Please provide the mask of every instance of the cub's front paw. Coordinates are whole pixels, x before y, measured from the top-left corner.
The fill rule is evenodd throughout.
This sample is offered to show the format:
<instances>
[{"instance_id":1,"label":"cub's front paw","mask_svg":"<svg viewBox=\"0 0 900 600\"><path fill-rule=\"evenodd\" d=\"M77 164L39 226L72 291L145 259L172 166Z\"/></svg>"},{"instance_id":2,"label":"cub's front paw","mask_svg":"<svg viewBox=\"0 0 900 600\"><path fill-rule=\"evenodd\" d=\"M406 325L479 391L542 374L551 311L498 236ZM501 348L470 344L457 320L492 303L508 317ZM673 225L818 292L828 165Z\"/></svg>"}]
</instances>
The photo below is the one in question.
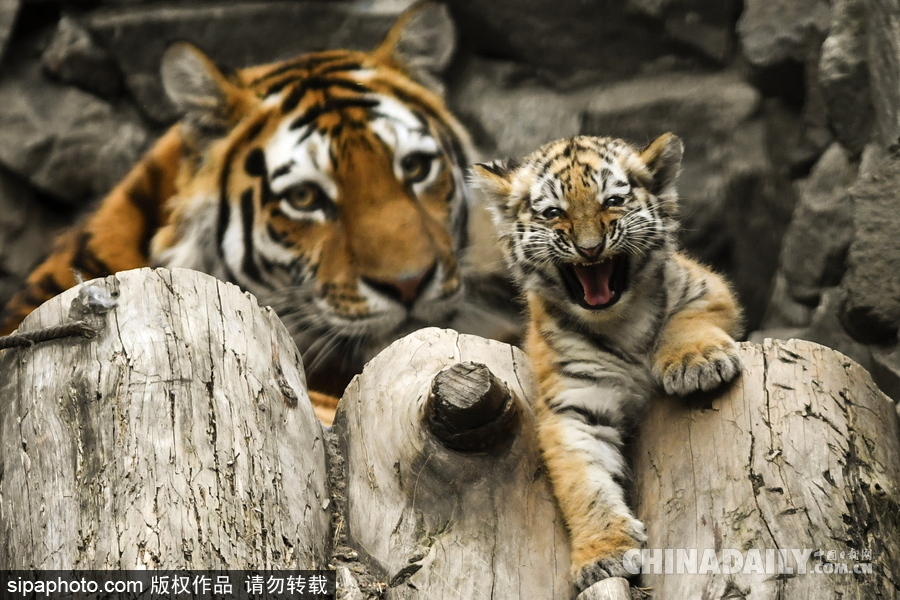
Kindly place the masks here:
<instances>
[{"instance_id":1,"label":"cub's front paw","mask_svg":"<svg viewBox=\"0 0 900 600\"><path fill-rule=\"evenodd\" d=\"M611 577L629 577L634 573L626 568L626 553L641 546L647 539L643 524L635 519L624 519L618 525L594 533L589 539L573 540L572 563L572 580L579 592L604 579Z\"/></svg>"},{"instance_id":2,"label":"cub's front paw","mask_svg":"<svg viewBox=\"0 0 900 600\"><path fill-rule=\"evenodd\" d=\"M573 583L579 592L584 590L601 580L612 577L629 577L633 575L624 568L624 552L621 557L609 558L604 558L585 566L573 573Z\"/></svg>"},{"instance_id":3,"label":"cub's front paw","mask_svg":"<svg viewBox=\"0 0 900 600\"><path fill-rule=\"evenodd\" d=\"M741 365L736 343L729 336L714 342L698 342L675 348L663 348L657 354L653 371L657 380L663 387L666 393L672 395L685 395L700 391L710 391L735 378L740 373Z\"/></svg>"}]
</instances>

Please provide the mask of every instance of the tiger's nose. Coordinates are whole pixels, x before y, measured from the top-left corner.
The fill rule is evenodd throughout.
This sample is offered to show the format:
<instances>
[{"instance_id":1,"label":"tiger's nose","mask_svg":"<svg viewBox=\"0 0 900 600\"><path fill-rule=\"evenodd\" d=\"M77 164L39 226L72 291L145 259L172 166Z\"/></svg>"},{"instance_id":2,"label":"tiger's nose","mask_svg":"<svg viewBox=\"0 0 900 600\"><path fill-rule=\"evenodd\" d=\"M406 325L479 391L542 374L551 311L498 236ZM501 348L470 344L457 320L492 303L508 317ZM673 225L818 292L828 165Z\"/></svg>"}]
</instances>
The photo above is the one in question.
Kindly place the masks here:
<instances>
[{"instance_id":1,"label":"tiger's nose","mask_svg":"<svg viewBox=\"0 0 900 600\"><path fill-rule=\"evenodd\" d=\"M363 276L359 277L364 283L379 293L408 307L412 305L435 276L437 263L418 273L393 279L379 279Z\"/></svg>"},{"instance_id":2,"label":"tiger's nose","mask_svg":"<svg viewBox=\"0 0 900 600\"><path fill-rule=\"evenodd\" d=\"M579 253L587 259L592 260L598 258L603 249L603 242L591 247L584 247L579 245L577 248Z\"/></svg>"}]
</instances>

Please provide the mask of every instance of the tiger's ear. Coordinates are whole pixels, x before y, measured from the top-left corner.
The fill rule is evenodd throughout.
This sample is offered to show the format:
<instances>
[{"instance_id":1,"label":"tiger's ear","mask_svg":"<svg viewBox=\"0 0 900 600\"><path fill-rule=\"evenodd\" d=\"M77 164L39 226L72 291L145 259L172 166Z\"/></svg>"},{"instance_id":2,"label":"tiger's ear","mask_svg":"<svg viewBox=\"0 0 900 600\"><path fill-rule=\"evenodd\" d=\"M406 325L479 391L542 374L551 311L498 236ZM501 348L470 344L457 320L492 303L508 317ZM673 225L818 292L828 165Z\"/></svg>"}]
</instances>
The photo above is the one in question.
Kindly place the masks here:
<instances>
[{"instance_id":1,"label":"tiger's ear","mask_svg":"<svg viewBox=\"0 0 900 600\"><path fill-rule=\"evenodd\" d=\"M451 61L456 45L456 34L455 27L447 7L443 4L431 1L422 1L415 4L402 13L373 54L379 60L402 71L422 85L439 94L443 93L442 74Z\"/></svg>"},{"instance_id":2,"label":"tiger's ear","mask_svg":"<svg viewBox=\"0 0 900 600\"><path fill-rule=\"evenodd\" d=\"M197 47L185 42L178 42L169 47L163 55L160 70L163 87L167 95L182 115L185 122L199 133L208 135L222 132L234 124L240 116L241 100L245 95L241 93L242 89L228 78L216 64Z\"/></svg>"},{"instance_id":3,"label":"tiger's ear","mask_svg":"<svg viewBox=\"0 0 900 600\"><path fill-rule=\"evenodd\" d=\"M651 142L639 155L646 166L652 178L652 184L650 191L655 195L661 195L671 191L680 172L684 146L682 142L674 133L664 133Z\"/></svg>"},{"instance_id":4,"label":"tiger's ear","mask_svg":"<svg viewBox=\"0 0 900 600\"><path fill-rule=\"evenodd\" d=\"M475 164L470 167L468 180L474 190L479 191L487 201L488 207L495 216L502 218L506 216L509 202L512 191L512 177L519 164L512 160L499 160L491 162Z\"/></svg>"}]
</instances>

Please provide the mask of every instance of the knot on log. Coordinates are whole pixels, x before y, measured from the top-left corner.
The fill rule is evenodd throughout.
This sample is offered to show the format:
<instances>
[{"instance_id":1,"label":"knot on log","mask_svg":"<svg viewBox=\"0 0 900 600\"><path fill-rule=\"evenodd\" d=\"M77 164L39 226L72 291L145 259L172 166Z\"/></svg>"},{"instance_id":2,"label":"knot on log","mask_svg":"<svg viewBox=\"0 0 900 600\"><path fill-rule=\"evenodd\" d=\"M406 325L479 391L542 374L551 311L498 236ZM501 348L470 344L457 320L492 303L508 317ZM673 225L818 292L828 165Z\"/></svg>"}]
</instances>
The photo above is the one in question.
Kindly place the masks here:
<instances>
[{"instance_id":1,"label":"knot on log","mask_svg":"<svg viewBox=\"0 0 900 600\"><path fill-rule=\"evenodd\" d=\"M467 452L480 452L500 448L512 435L516 419L515 403L509 390L484 364L465 362L447 367L436 375L432 384L431 393L426 405L426 421L430 430L447 448Z\"/></svg>"}]
</instances>

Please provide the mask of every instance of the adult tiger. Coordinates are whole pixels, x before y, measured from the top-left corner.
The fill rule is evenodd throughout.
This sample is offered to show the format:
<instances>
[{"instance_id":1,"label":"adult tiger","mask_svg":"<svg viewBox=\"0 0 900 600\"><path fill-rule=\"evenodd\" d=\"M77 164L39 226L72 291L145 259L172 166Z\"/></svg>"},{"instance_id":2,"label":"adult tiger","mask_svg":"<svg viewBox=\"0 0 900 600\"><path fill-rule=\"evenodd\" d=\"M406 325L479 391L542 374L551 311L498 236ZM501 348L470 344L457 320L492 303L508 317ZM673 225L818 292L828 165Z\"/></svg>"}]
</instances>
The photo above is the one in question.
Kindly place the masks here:
<instances>
[{"instance_id":1,"label":"adult tiger","mask_svg":"<svg viewBox=\"0 0 900 600\"><path fill-rule=\"evenodd\" d=\"M109 195L81 223L65 233L0 315L0 332L9 332L39 304L76 283L73 271L88 279L147 265L197 269L237 284L275 308L291 331L304 355L312 388L336 394L363 363L392 340L423 325L450 325L463 293L458 255L466 245L468 210L464 175L470 145L466 132L446 108L438 94L428 89L429 65L423 55L445 63L452 51L452 30L422 40L421 25L449 24L445 8L432 3L415 6L395 23L380 46L370 53L338 50L309 53L293 60L226 73L195 47L179 42L163 56L161 71L164 89L185 118L170 129Z\"/></svg>"}]
</instances>

